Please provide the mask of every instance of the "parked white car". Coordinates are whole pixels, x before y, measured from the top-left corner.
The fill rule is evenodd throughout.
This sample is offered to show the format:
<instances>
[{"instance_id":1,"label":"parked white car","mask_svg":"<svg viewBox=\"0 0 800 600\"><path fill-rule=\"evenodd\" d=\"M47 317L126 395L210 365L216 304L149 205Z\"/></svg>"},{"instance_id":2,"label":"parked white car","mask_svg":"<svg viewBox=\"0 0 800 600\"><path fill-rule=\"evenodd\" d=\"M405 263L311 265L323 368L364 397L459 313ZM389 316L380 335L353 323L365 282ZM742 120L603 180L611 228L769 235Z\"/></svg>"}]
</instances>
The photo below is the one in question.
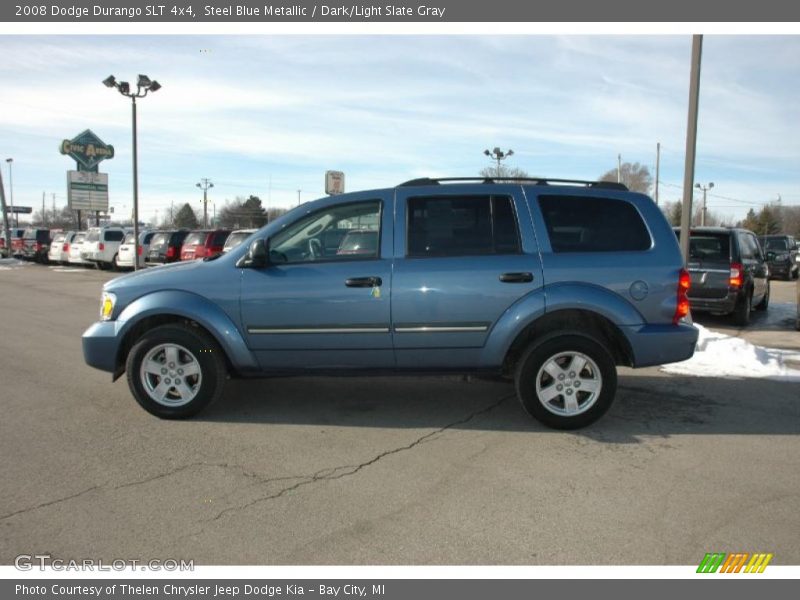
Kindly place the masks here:
<instances>
[{"instance_id":1,"label":"parked white car","mask_svg":"<svg viewBox=\"0 0 800 600\"><path fill-rule=\"evenodd\" d=\"M72 231L68 231L66 232L56 233L51 243L48 253L48 261L57 264L68 264L69 258L70 245L78 232Z\"/></svg>"},{"instance_id":2,"label":"parked white car","mask_svg":"<svg viewBox=\"0 0 800 600\"><path fill-rule=\"evenodd\" d=\"M122 268L129 269L134 267L134 233L130 231L125 234L124 242L119 246L117 261L117 267ZM139 268L145 267L145 258L149 251L150 241L156 232L154 231L139 232L138 263Z\"/></svg>"},{"instance_id":3,"label":"parked white car","mask_svg":"<svg viewBox=\"0 0 800 600\"><path fill-rule=\"evenodd\" d=\"M111 227L97 227L89 229L81 251L81 258L86 261L93 264L100 269L117 268L118 252L127 231L127 230L120 227L109 226Z\"/></svg>"},{"instance_id":4,"label":"parked white car","mask_svg":"<svg viewBox=\"0 0 800 600\"><path fill-rule=\"evenodd\" d=\"M90 263L81 258L81 251L85 242L87 232L78 232L75 236L70 244L68 254L68 263L71 265L89 265Z\"/></svg>"},{"instance_id":5,"label":"parked white car","mask_svg":"<svg viewBox=\"0 0 800 600\"><path fill-rule=\"evenodd\" d=\"M232 249L239 245L253 233L258 230L254 229L241 229L232 231L226 240L223 249L223 253L227 253Z\"/></svg>"}]
</instances>

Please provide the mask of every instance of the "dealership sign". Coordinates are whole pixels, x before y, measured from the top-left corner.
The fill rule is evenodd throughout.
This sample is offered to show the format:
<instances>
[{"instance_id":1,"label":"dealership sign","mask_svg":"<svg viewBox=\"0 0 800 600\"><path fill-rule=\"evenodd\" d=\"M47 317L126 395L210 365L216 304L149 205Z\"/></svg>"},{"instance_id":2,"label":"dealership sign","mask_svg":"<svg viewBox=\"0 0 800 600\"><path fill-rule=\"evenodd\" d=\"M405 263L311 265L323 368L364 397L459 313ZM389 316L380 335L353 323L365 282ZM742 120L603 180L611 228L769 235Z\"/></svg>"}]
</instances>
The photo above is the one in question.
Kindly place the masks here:
<instances>
[{"instance_id":1,"label":"dealership sign","mask_svg":"<svg viewBox=\"0 0 800 600\"><path fill-rule=\"evenodd\" d=\"M60 150L61 154L67 155L74 159L78 165L78 171L97 171L97 166L102 160L109 159L114 157L114 146L106 144L95 134L91 130L87 129L71 140L64 139L60 146Z\"/></svg>"},{"instance_id":2,"label":"dealership sign","mask_svg":"<svg viewBox=\"0 0 800 600\"><path fill-rule=\"evenodd\" d=\"M343 172L339 171L327 170L325 176L325 190L326 194L331 195L341 194L344 193L345 176Z\"/></svg>"},{"instance_id":3,"label":"dealership sign","mask_svg":"<svg viewBox=\"0 0 800 600\"><path fill-rule=\"evenodd\" d=\"M104 212L108 212L108 174L85 171L68 171L68 206L73 210L84 210Z\"/></svg>"}]
</instances>

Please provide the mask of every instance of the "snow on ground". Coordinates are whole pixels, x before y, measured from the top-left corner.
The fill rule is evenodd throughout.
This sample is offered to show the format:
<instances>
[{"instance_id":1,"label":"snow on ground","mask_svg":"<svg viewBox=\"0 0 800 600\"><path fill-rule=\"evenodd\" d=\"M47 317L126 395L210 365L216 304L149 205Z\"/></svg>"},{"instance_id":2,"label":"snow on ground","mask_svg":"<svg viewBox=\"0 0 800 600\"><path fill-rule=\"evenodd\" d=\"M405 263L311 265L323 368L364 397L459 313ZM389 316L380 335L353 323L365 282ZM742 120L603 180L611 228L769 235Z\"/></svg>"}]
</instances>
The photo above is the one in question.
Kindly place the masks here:
<instances>
[{"instance_id":1,"label":"snow on ground","mask_svg":"<svg viewBox=\"0 0 800 600\"><path fill-rule=\"evenodd\" d=\"M688 360L663 366L661 370L668 373L702 377L764 378L800 381L800 370L786 365L787 361L800 363L800 352L790 351L757 346L745 340L708 329L695 323L700 332L695 354Z\"/></svg>"},{"instance_id":2,"label":"snow on ground","mask_svg":"<svg viewBox=\"0 0 800 600\"><path fill-rule=\"evenodd\" d=\"M5 270L10 270L28 266L29 263L15 258L0 258L0 271Z\"/></svg>"}]
</instances>

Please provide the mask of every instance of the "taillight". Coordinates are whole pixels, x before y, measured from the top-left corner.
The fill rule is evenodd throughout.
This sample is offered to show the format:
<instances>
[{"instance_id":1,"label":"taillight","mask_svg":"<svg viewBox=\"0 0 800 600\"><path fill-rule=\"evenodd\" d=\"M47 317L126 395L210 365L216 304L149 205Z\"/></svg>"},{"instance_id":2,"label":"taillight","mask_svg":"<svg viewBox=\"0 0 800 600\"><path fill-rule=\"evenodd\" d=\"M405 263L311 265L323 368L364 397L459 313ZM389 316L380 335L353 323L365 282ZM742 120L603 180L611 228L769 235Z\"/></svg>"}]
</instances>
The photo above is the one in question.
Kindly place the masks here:
<instances>
[{"instance_id":1,"label":"taillight","mask_svg":"<svg viewBox=\"0 0 800 600\"><path fill-rule=\"evenodd\" d=\"M143 253L143 248L140 244L138 247L137 245L137 255L141 256Z\"/></svg>"},{"instance_id":2,"label":"taillight","mask_svg":"<svg viewBox=\"0 0 800 600\"><path fill-rule=\"evenodd\" d=\"M176 248L172 246L171 246L167 248L166 257L169 258L174 258L176 253Z\"/></svg>"},{"instance_id":3,"label":"taillight","mask_svg":"<svg viewBox=\"0 0 800 600\"><path fill-rule=\"evenodd\" d=\"M36 251L41 251L42 247L42 245L39 241L35 242L34 247Z\"/></svg>"},{"instance_id":4,"label":"taillight","mask_svg":"<svg viewBox=\"0 0 800 600\"><path fill-rule=\"evenodd\" d=\"M733 288L741 288L743 281L743 265L739 263L731 263L730 267L729 282L729 286Z\"/></svg>"},{"instance_id":5,"label":"taillight","mask_svg":"<svg viewBox=\"0 0 800 600\"><path fill-rule=\"evenodd\" d=\"M104 251L105 247L103 243L101 243L103 242L99 243L98 248L99 251Z\"/></svg>"},{"instance_id":6,"label":"taillight","mask_svg":"<svg viewBox=\"0 0 800 600\"><path fill-rule=\"evenodd\" d=\"M685 269L681 269L679 276L677 291L677 301L675 313L673 317L673 324L677 324L682 319L688 315L690 310L690 306L688 297L688 293L691 281L689 273Z\"/></svg>"},{"instance_id":7,"label":"taillight","mask_svg":"<svg viewBox=\"0 0 800 600\"><path fill-rule=\"evenodd\" d=\"M70 244L66 243L64 245L63 243L62 250L64 252L69 252L69 245Z\"/></svg>"}]
</instances>

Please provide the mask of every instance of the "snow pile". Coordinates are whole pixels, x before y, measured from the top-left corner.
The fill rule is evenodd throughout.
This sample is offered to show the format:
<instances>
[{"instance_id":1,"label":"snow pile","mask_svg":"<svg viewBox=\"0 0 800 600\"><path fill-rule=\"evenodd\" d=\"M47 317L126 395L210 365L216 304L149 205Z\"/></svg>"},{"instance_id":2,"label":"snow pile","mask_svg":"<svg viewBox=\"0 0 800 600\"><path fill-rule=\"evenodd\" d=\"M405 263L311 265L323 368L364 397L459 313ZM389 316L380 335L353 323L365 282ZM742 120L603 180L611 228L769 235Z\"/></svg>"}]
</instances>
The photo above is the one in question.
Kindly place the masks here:
<instances>
[{"instance_id":1,"label":"snow pile","mask_svg":"<svg viewBox=\"0 0 800 600\"><path fill-rule=\"evenodd\" d=\"M796 352L757 346L745 340L707 329L695 323L694 325L700 332L695 353L689 360L660 367L662 371L669 373L703 377L717 377L786 379L800 381L800 370L787 366L786 361L800 362L800 352Z\"/></svg>"}]
</instances>

